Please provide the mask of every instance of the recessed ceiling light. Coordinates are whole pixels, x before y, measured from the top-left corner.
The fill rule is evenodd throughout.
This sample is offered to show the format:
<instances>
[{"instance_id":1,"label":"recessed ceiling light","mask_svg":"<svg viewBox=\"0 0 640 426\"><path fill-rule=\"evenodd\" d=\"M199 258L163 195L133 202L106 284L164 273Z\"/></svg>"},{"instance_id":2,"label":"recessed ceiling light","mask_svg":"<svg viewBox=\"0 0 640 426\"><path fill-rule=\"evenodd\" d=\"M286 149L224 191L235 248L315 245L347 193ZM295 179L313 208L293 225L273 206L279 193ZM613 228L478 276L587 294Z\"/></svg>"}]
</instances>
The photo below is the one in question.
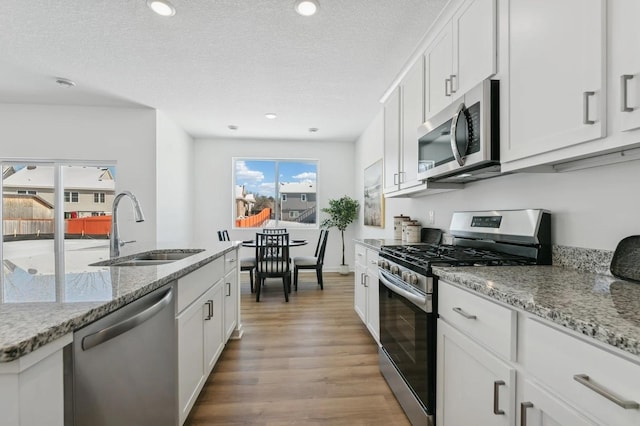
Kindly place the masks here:
<instances>
[{"instance_id":1,"label":"recessed ceiling light","mask_svg":"<svg viewBox=\"0 0 640 426\"><path fill-rule=\"evenodd\" d=\"M265 116L267 119L275 119L277 118L277 114L273 113L266 113Z\"/></svg>"},{"instance_id":2,"label":"recessed ceiling light","mask_svg":"<svg viewBox=\"0 0 640 426\"><path fill-rule=\"evenodd\" d=\"M318 132L319 129L314 127L312 127L307 130L312 133Z\"/></svg>"},{"instance_id":3,"label":"recessed ceiling light","mask_svg":"<svg viewBox=\"0 0 640 426\"><path fill-rule=\"evenodd\" d=\"M299 14L303 16L311 16L315 14L319 8L319 3L315 0L297 0L295 3L295 11Z\"/></svg>"},{"instance_id":4,"label":"recessed ceiling light","mask_svg":"<svg viewBox=\"0 0 640 426\"><path fill-rule=\"evenodd\" d=\"M228 125L228 129L233 130L231 131L235 131L238 130L238 126L234 125Z\"/></svg>"},{"instance_id":5,"label":"recessed ceiling light","mask_svg":"<svg viewBox=\"0 0 640 426\"><path fill-rule=\"evenodd\" d=\"M76 86L76 83L74 81L64 78L57 77L55 81L57 84L63 87L72 87Z\"/></svg>"},{"instance_id":6,"label":"recessed ceiling light","mask_svg":"<svg viewBox=\"0 0 640 426\"><path fill-rule=\"evenodd\" d=\"M167 0L147 0L146 2L148 7L152 10L157 14L165 17L169 17L175 15L176 11L175 7Z\"/></svg>"}]
</instances>

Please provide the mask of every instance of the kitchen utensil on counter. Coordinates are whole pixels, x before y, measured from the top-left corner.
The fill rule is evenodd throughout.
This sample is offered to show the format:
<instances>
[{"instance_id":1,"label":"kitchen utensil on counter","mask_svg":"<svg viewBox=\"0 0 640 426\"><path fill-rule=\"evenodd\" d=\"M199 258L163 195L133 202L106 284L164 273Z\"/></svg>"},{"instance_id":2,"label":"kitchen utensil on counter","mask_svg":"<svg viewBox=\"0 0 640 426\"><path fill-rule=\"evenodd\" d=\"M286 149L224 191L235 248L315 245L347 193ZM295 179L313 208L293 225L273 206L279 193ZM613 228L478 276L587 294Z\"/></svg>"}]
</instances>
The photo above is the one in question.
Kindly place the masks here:
<instances>
[{"instance_id":1,"label":"kitchen utensil on counter","mask_svg":"<svg viewBox=\"0 0 640 426\"><path fill-rule=\"evenodd\" d=\"M442 236L442 230L435 228L422 228L420 242L424 243L435 244L440 244Z\"/></svg>"},{"instance_id":2,"label":"kitchen utensil on counter","mask_svg":"<svg viewBox=\"0 0 640 426\"><path fill-rule=\"evenodd\" d=\"M640 235L625 237L618 244L614 252L610 267L611 274L618 278L631 281L640 282Z\"/></svg>"}]
</instances>

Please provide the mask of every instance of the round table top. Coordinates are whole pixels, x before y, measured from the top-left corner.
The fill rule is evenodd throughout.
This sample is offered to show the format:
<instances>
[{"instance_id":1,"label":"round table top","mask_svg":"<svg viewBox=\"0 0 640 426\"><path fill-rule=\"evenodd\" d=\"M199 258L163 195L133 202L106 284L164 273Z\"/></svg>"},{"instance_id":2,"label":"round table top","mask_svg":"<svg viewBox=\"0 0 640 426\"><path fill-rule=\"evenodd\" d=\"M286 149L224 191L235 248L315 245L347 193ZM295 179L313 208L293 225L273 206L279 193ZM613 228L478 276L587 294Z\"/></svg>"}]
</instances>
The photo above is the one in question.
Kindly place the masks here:
<instances>
[{"instance_id":1,"label":"round table top","mask_svg":"<svg viewBox=\"0 0 640 426\"><path fill-rule=\"evenodd\" d=\"M308 241L307 240L299 239L293 239L289 240L289 247L293 247L307 245ZM245 240L243 241L242 242L242 246L247 247L256 247L256 243L255 240Z\"/></svg>"}]
</instances>

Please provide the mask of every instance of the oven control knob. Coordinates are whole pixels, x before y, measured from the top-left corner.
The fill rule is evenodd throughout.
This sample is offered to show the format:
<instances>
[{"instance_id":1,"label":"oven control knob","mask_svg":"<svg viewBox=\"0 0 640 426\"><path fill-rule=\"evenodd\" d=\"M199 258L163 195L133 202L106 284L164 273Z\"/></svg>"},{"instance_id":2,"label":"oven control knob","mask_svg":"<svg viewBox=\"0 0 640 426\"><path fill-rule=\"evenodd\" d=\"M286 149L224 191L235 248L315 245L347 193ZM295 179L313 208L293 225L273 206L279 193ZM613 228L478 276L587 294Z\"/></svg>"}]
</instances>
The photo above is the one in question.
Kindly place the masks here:
<instances>
[{"instance_id":1,"label":"oven control knob","mask_svg":"<svg viewBox=\"0 0 640 426\"><path fill-rule=\"evenodd\" d=\"M402 280L406 282L408 282L410 273L407 271L403 271L401 275Z\"/></svg>"},{"instance_id":2,"label":"oven control knob","mask_svg":"<svg viewBox=\"0 0 640 426\"><path fill-rule=\"evenodd\" d=\"M381 268L387 270L389 270L390 265L388 264L390 263L385 260L379 260L378 265Z\"/></svg>"},{"instance_id":3,"label":"oven control knob","mask_svg":"<svg viewBox=\"0 0 640 426\"><path fill-rule=\"evenodd\" d=\"M408 282L413 285L417 285L418 283L418 278L416 274L410 273L412 274L409 274L407 282Z\"/></svg>"},{"instance_id":4,"label":"oven control knob","mask_svg":"<svg viewBox=\"0 0 640 426\"><path fill-rule=\"evenodd\" d=\"M391 273L395 275L399 275L400 273L399 267L396 265L392 265L390 268Z\"/></svg>"}]
</instances>

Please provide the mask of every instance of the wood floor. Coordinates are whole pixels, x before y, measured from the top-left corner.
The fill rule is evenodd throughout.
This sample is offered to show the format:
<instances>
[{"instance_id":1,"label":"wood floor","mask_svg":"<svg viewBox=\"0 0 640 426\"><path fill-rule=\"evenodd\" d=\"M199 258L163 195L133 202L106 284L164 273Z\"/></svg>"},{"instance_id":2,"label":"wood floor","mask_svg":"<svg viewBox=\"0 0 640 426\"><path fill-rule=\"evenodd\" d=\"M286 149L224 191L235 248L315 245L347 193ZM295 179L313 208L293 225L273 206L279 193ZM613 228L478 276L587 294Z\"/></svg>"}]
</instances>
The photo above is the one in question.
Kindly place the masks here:
<instances>
[{"instance_id":1,"label":"wood floor","mask_svg":"<svg viewBox=\"0 0 640 426\"><path fill-rule=\"evenodd\" d=\"M258 304L249 290L248 275L242 273L241 312L245 331L241 340L229 341L185 424L190 425L237 425L241 424L272 425L311 424L326 425L406 425L410 424L378 369L377 346L353 309L353 274L346 276L324 272L324 291L320 290L315 281L315 274L301 273L298 293L292 292L289 303L285 303L281 280L268 280Z\"/></svg>"}]
</instances>

